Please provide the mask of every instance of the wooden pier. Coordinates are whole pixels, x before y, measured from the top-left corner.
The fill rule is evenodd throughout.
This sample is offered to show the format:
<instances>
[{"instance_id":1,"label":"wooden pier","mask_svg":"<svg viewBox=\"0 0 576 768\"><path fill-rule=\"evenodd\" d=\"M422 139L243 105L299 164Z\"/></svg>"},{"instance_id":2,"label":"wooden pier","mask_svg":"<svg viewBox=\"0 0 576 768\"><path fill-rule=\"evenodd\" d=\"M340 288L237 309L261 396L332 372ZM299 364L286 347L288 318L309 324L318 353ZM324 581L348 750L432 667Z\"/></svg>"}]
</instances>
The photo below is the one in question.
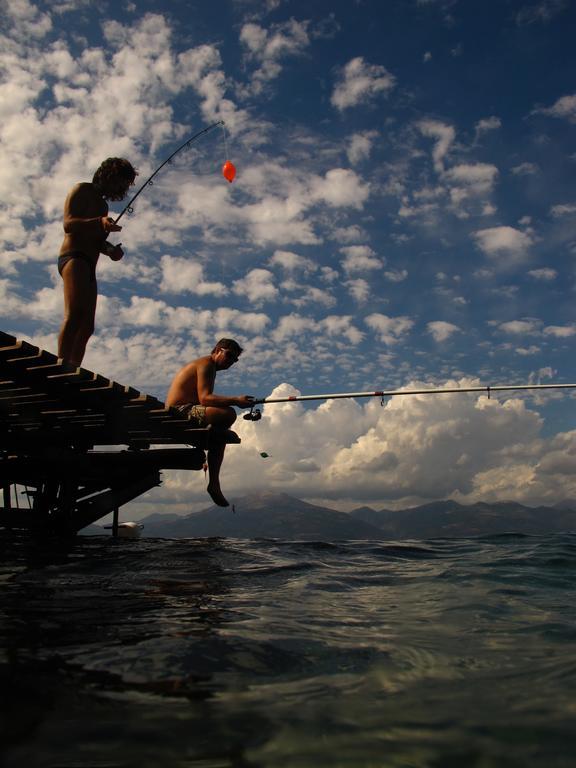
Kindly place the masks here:
<instances>
[{"instance_id":1,"label":"wooden pier","mask_svg":"<svg viewBox=\"0 0 576 768\"><path fill-rule=\"evenodd\" d=\"M216 442L235 443L241 442L235 432L192 428L189 421L157 399L85 369L76 367L39 348L0 331L0 528L33 530L58 534L73 534L161 483L160 469L202 469L205 461L205 449Z\"/></svg>"}]
</instances>

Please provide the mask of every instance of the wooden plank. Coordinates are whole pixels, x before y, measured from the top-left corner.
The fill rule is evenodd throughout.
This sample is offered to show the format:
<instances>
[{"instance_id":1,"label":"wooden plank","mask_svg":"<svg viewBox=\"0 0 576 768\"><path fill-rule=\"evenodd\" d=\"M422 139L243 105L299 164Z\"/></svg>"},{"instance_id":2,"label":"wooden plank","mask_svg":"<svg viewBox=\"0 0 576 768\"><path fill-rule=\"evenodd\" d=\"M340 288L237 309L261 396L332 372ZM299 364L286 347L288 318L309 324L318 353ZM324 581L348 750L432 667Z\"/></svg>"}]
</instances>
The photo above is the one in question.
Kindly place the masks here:
<instances>
[{"instance_id":1,"label":"wooden plank","mask_svg":"<svg viewBox=\"0 0 576 768\"><path fill-rule=\"evenodd\" d=\"M10 346L14 346L17 342L16 338L4 332L0 331L0 348Z\"/></svg>"},{"instance_id":2,"label":"wooden plank","mask_svg":"<svg viewBox=\"0 0 576 768\"><path fill-rule=\"evenodd\" d=\"M24 341L17 341L15 345L8 347L0 348L0 361L22 358L40 358L42 351L38 348Z\"/></svg>"},{"instance_id":3,"label":"wooden plank","mask_svg":"<svg viewBox=\"0 0 576 768\"><path fill-rule=\"evenodd\" d=\"M35 444L59 446L80 446L164 443L186 445L206 444L208 430L199 430L179 413L156 398L115 382L91 371L64 362L51 353L43 351L0 331L0 444L20 451L32 450Z\"/></svg>"}]
</instances>

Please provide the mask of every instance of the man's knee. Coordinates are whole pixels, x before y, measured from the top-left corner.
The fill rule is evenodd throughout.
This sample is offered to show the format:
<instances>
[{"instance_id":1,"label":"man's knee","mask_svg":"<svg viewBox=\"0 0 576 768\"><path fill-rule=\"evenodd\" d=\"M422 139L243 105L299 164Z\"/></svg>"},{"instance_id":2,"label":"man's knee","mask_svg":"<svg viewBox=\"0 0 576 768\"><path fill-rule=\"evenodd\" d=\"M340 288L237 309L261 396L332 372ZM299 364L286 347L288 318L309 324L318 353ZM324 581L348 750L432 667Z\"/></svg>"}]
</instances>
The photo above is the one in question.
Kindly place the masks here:
<instances>
[{"instance_id":1,"label":"man's knee","mask_svg":"<svg viewBox=\"0 0 576 768\"><path fill-rule=\"evenodd\" d=\"M78 309L74 309L67 312L64 319L64 324L67 329L72 329L77 332L81 333L83 337L88 338L93 335L95 328L95 323L93 315L85 310L80 308Z\"/></svg>"},{"instance_id":2,"label":"man's knee","mask_svg":"<svg viewBox=\"0 0 576 768\"><path fill-rule=\"evenodd\" d=\"M224 413L223 421L225 426L229 427L236 421L237 415L235 410L231 407L227 407L223 409Z\"/></svg>"},{"instance_id":3,"label":"man's knee","mask_svg":"<svg viewBox=\"0 0 576 768\"><path fill-rule=\"evenodd\" d=\"M224 428L228 428L236 421L236 413L232 407L225 406L227 407L220 407L216 408L212 407L208 407L206 412L207 422L212 425Z\"/></svg>"}]
</instances>

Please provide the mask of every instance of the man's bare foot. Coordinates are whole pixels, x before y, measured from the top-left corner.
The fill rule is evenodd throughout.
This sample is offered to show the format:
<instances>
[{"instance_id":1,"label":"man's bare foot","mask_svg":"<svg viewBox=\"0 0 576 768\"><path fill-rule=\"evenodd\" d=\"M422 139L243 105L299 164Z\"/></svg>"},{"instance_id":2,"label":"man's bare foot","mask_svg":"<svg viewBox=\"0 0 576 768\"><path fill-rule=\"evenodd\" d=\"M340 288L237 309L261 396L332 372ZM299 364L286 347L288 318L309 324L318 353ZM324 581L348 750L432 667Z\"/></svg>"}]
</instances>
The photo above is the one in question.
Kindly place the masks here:
<instances>
[{"instance_id":1,"label":"man's bare foot","mask_svg":"<svg viewBox=\"0 0 576 768\"><path fill-rule=\"evenodd\" d=\"M211 484L207 485L207 491L216 505L223 507L229 506L229 502L227 500L223 495L219 487L216 487Z\"/></svg>"}]
</instances>

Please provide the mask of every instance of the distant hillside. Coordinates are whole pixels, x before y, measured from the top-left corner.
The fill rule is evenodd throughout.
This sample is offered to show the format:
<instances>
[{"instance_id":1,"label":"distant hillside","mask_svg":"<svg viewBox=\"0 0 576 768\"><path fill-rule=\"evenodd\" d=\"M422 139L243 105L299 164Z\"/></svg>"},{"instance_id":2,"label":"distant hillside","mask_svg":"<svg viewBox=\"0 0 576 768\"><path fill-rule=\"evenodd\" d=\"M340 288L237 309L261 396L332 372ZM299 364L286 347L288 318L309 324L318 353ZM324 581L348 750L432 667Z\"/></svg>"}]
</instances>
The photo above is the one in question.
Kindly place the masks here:
<instances>
[{"instance_id":1,"label":"distant hillside","mask_svg":"<svg viewBox=\"0 0 576 768\"><path fill-rule=\"evenodd\" d=\"M377 510L364 506L347 513L308 503L286 494L262 493L240 498L235 505L235 510L213 506L184 517L172 514L153 514L140 521L144 526L142 536L168 538L220 537L245 538L277 538L293 540L317 540L328 541L352 539L421 539L441 537L470 537L513 532L531 534L541 534L576 530L576 510L566 506L530 508L514 502L480 503L465 506L452 501L441 501L397 511L383 509ZM98 527L91 526L82 533L98 533Z\"/></svg>"},{"instance_id":2,"label":"distant hillside","mask_svg":"<svg viewBox=\"0 0 576 768\"><path fill-rule=\"evenodd\" d=\"M284 538L294 540L382 539L382 531L364 521L351 518L348 514L308 503L285 494L261 493L241 498L235 502L235 510L213 506L205 510L174 520L161 521L161 516L155 515L141 521L144 525L142 535L170 538L205 537L270 538Z\"/></svg>"},{"instance_id":3,"label":"distant hillside","mask_svg":"<svg viewBox=\"0 0 576 768\"><path fill-rule=\"evenodd\" d=\"M576 530L576 512L565 508L542 507L530 508L515 502L481 503L465 506L452 501L441 501L399 511L382 510L378 511L365 507L354 510L350 513L353 518L379 528L386 538L464 537L514 532L530 534L538 534Z\"/></svg>"}]
</instances>

